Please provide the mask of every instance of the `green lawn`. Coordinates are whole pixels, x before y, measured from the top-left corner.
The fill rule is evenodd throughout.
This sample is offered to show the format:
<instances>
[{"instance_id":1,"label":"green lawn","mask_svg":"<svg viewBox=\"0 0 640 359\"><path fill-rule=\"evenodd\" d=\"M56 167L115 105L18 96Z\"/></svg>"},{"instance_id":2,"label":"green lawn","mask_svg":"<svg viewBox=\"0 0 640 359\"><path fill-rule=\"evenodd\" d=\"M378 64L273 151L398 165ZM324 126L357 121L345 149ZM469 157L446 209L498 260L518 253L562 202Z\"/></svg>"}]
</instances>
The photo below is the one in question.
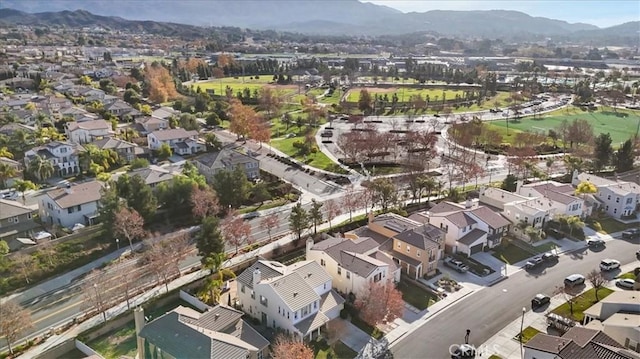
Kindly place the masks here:
<instances>
[{"instance_id":1,"label":"green lawn","mask_svg":"<svg viewBox=\"0 0 640 359\"><path fill-rule=\"evenodd\" d=\"M529 326L525 328L524 328L522 332L522 343L526 343L530 340L536 335L541 332L535 328ZM520 342L520 333L518 333L514 338L516 341Z\"/></svg>"},{"instance_id":2,"label":"green lawn","mask_svg":"<svg viewBox=\"0 0 640 359\"><path fill-rule=\"evenodd\" d=\"M625 273L624 273L618 276L617 278L620 279L631 279L635 280L636 278L636 276L633 271Z\"/></svg>"},{"instance_id":3,"label":"green lawn","mask_svg":"<svg viewBox=\"0 0 640 359\"><path fill-rule=\"evenodd\" d=\"M296 87L291 85L282 85L270 84L272 81L272 76L265 75L259 77L259 79L251 78L251 76L241 76L237 78L229 77L207 81L193 83L191 88L196 89L199 87L204 91L208 89L212 89L216 95L225 95L225 90L228 85L233 91L234 97L238 91L242 91L247 87L252 93L256 88L258 90L267 85L274 89L283 93L283 95L291 95L297 91L292 87Z\"/></svg>"},{"instance_id":4,"label":"green lawn","mask_svg":"<svg viewBox=\"0 0 640 359\"><path fill-rule=\"evenodd\" d=\"M491 355L488 359L503 359L503 358L495 354Z\"/></svg>"},{"instance_id":5,"label":"green lawn","mask_svg":"<svg viewBox=\"0 0 640 359\"><path fill-rule=\"evenodd\" d=\"M563 120L583 119L588 120L593 127L595 135L602 133L610 133L612 140L612 145L615 149L621 143L627 140L631 135L636 133L640 119L640 111L618 110L618 114L614 113L612 109L607 109L595 111L584 111L570 108L568 112L564 110L555 111L540 118L526 117L521 119L517 122L509 121L509 128L511 136L507 137L506 132L507 123L503 120L490 121L489 128L496 130L499 128L504 128L504 142L509 142L508 138L521 131L532 130L548 132L548 130L557 128ZM626 117L620 115L625 113Z\"/></svg>"},{"instance_id":6,"label":"green lawn","mask_svg":"<svg viewBox=\"0 0 640 359\"><path fill-rule=\"evenodd\" d=\"M632 228L638 224L625 224L614 219L610 217L607 217L595 220L600 223L602 230L599 232L605 234L619 232Z\"/></svg>"},{"instance_id":7,"label":"green lawn","mask_svg":"<svg viewBox=\"0 0 640 359\"><path fill-rule=\"evenodd\" d=\"M531 253L511 243L507 243L503 242L502 244L493 249L492 255L496 258L508 264L513 264L519 262L528 258L532 256Z\"/></svg>"},{"instance_id":8,"label":"green lawn","mask_svg":"<svg viewBox=\"0 0 640 359\"><path fill-rule=\"evenodd\" d=\"M377 88L366 88L373 98L374 94L376 94L383 97L386 93L390 101L394 93L397 94L399 102L408 102L412 95L421 95L423 99L429 96L431 104L438 101L441 103L443 96L450 100L454 99L456 95L464 96L464 91L458 90L426 88L401 87L395 88ZM349 91L346 98L347 102L359 102L361 88L354 88Z\"/></svg>"},{"instance_id":9,"label":"green lawn","mask_svg":"<svg viewBox=\"0 0 640 359\"><path fill-rule=\"evenodd\" d=\"M314 351L315 359L352 359L356 357L358 353L354 351L347 346L342 342L338 341L334 344L334 348L330 347L325 340L320 341L314 341L310 343Z\"/></svg>"},{"instance_id":10,"label":"green lawn","mask_svg":"<svg viewBox=\"0 0 640 359\"><path fill-rule=\"evenodd\" d=\"M102 355L106 359L118 359L123 356L132 357L136 356L137 345L135 333L135 327L133 321L131 321L125 326L116 331L90 342L85 343L90 347Z\"/></svg>"},{"instance_id":11,"label":"green lawn","mask_svg":"<svg viewBox=\"0 0 640 359\"><path fill-rule=\"evenodd\" d=\"M553 250L558 247L555 243L551 242L547 242L547 243L539 245L534 245L533 247L540 253L545 253Z\"/></svg>"},{"instance_id":12,"label":"green lawn","mask_svg":"<svg viewBox=\"0 0 640 359\"><path fill-rule=\"evenodd\" d=\"M401 280L397 287L402 293L402 296L404 301L420 310L424 310L437 301L437 297L430 292L423 289L417 285L411 283L406 280Z\"/></svg>"},{"instance_id":13,"label":"green lawn","mask_svg":"<svg viewBox=\"0 0 640 359\"><path fill-rule=\"evenodd\" d=\"M330 171L335 170L335 163L330 159L321 151L318 150L316 153L307 155L306 156L299 154L298 149L293 146L295 141L304 141L304 137L300 136L299 137L287 138L279 138L271 141L270 145L289 156L304 163L309 166L324 170Z\"/></svg>"},{"instance_id":14,"label":"green lawn","mask_svg":"<svg viewBox=\"0 0 640 359\"><path fill-rule=\"evenodd\" d=\"M578 322L582 322L584 315L583 311L592 306L592 305L596 303L595 294L595 289L592 288L576 297L575 301L573 305L573 315L571 315L570 304L566 302L551 311L551 312L565 317L574 319ZM613 290L606 288L602 288L598 290L599 300L601 300L613 292Z\"/></svg>"}]
</instances>

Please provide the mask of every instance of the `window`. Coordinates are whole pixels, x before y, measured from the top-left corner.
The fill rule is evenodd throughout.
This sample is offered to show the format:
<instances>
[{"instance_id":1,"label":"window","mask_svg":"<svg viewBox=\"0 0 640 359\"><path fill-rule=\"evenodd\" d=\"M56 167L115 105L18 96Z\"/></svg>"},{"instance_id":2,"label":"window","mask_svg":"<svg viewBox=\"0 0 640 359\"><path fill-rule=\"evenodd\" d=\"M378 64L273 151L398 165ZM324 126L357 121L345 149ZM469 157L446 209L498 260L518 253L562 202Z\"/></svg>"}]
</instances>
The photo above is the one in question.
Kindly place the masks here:
<instances>
[{"instance_id":1,"label":"window","mask_svg":"<svg viewBox=\"0 0 640 359\"><path fill-rule=\"evenodd\" d=\"M417 250L416 253L417 257L420 257L421 253L420 250Z\"/></svg>"},{"instance_id":2,"label":"window","mask_svg":"<svg viewBox=\"0 0 640 359\"><path fill-rule=\"evenodd\" d=\"M633 200L632 198L627 198L626 203L627 204L631 204Z\"/></svg>"},{"instance_id":3,"label":"window","mask_svg":"<svg viewBox=\"0 0 640 359\"><path fill-rule=\"evenodd\" d=\"M28 213L27 216L28 219L32 219L32 214L30 213Z\"/></svg>"},{"instance_id":4,"label":"window","mask_svg":"<svg viewBox=\"0 0 640 359\"><path fill-rule=\"evenodd\" d=\"M338 266L337 270L337 274L340 275L341 275L342 269L341 271L341 267Z\"/></svg>"},{"instance_id":5,"label":"window","mask_svg":"<svg viewBox=\"0 0 640 359\"><path fill-rule=\"evenodd\" d=\"M401 243L399 242L397 242L397 246L396 244L397 248L401 248Z\"/></svg>"},{"instance_id":6,"label":"window","mask_svg":"<svg viewBox=\"0 0 640 359\"><path fill-rule=\"evenodd\" d=\"M613 213L616 214L617 212L617 208L614 208L614 209Z\"/></svg>"},{"instance_id":7,"label":"window","mask_svg":"<svg viewBox=\"0 0 640 359\"><path fill-rule=\"evenodd\" d=\"M297 319L298 317L298 312L297 310L294 314L294 319Z\"/></svg>"},{"instance_id":8,"label":"window","mask_svg":"<svg viewBox=\"0 0 640 359\"><path fill-rule=\"evenodd\" d=\"M411 248L408 244L406 247L407 251L407 253L410 253Z\"/></svg>"},{"instance_id":9,"label":"window","mask_svg":"<svg viewBox=\"0 0 640 359\"><path fill-rule=\"evenodd\" d=\"M316 301L314 301L314 306L313 304L314 309L317 309L317 306L318 302Z\"/></svg>"},{"instance_id":10,"label":"window","mask_svg":"<svg viewBox=\"0 0 640 359\"><path fill-rule=\"evenodd\" d=\"M326 266L326 261L323 259L321 259L320 262L321 266Z\"/></svg>"},{"instance_id":11,"label":"window","mask_svg":"<svg viewBox=\"0 0 640 359\"><path fill-rule=\"evenodd\" d=\"M260 302L263 306L268 307L268 302L267 298L261 295L260 296Z\"/></svg>"},{"instance_id":12,"label":"window","mask_svg":"<svg viewBox=\"0 0 640 359\"><path fill-rule=\"evenodd\" d=\"M244 283L241 287L241 292L244 293L245 293L245 287Z\"/></svg>"},{"instance_id":13,"label":"window","mask_svg":"<svg viewBox=\"0 0 640 359\"><path fill-rule=\"evenodd\" d=\"M348 271L346 271L346 278L349 279L350 279L351 275L350 277L350 272Z\"/></svg>"},{"instance_id":14,"label":"window","mask_svg":"<svg viewBox=\"0 0 640 359\"><path fill-rule=\"evenodd\" d=\"M611 195L608 195L607 198L607 200L611 200Z\"/></svg>"},{"instance_id":15,"label":"window","mask_svg":"<svg viewBox=\"0 0 640 359\"><path fill-rule=\"evenodd\" d=\"M255 293L252 289L251 294L251 298L254 299L255 299Z\"/></svg>"},{"instance_id":16,"label":"window","mask_svg":"<svg viewBox=\"0 0 640 359\"><path fill-rule=\"evenodd\" d=\"M616 203L619 203L620 202L620 198L618 197L616 197Z\"/></svg>"}]
</instances>

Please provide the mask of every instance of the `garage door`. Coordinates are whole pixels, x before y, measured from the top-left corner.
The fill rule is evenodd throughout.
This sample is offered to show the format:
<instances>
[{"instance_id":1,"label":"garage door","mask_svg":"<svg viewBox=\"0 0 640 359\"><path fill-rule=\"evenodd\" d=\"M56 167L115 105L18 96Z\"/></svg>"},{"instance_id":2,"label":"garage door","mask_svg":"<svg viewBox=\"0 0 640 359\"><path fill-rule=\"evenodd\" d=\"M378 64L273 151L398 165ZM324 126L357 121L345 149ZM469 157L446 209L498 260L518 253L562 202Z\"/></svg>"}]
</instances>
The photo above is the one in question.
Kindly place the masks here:
<instances>
[{"instance_id":1,"label":"garage door","mask_svg":"<svg viewBox=\"0 0 640 359\"><path fill-rule=\"evenodd\" d=\"M473 246L470 249L470 255L472 255L481 252L483 248L483 244L481 242L480 244Z\"/></svg>"}]
</instances>

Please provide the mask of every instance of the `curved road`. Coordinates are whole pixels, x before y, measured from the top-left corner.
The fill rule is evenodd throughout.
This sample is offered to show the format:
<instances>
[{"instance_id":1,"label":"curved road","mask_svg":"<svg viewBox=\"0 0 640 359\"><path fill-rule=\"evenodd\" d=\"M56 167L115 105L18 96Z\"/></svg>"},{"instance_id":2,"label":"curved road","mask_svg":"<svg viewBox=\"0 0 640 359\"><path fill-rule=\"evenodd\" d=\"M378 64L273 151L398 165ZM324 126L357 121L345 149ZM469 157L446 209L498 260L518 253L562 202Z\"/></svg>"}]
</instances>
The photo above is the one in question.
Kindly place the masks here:
<instances>
[{"instance_id":1,"label":"curved road","mask_svg":"<svg viewBox=\"0 0 640 359\"><path fill-rule=\"evenodd\" d=\"M600 261L605 258L614 258L620 260L623 265L634 262L640 265L635 256L639 241L632 242L615 239L606 243L606 249L598 252L587 249L561 256L557 263L535 273L529 273L523 270L514 273L506 280L492 287L483 289L450 306L430 319L418 329L395 342L391 348L395 358L409 359L418 358L440 359L451 358L448 349L451 344L463 343L466 329L471 329L470 342L477 347L481 345L508 324L519 317L523 306L530 307L530 300L537 293L551 294L557 286L562 284L565 277L574 273L586 274L597 267Z\"/></svg>"}]
</instances>

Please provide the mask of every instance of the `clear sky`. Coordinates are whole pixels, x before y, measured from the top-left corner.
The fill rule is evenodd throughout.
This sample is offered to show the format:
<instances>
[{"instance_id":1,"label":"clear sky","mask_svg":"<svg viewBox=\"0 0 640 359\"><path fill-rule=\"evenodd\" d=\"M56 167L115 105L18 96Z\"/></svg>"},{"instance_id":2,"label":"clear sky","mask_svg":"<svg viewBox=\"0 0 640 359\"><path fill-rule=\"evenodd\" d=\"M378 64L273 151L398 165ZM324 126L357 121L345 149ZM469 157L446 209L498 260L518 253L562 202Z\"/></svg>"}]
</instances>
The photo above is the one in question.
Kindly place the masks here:
<instances>
[{"instance_id":1,"label":"clear sky","mask_svg":"<svg viewBox=\"0 0 640 359\"><path fill-rule=\"evenodd\" d=\"M640 20L640 0L606 0L602 1L586 0L531 0L527 1L505 0L500 1L492 0L438 0L434 1L428 0L360 0L367 2L388 6L404 12L425 12L431 10L514 10L523 12L533 16L538 16L567 21L572 23L579 22L587 23L602 27L612 26L627 22Z\"/></svg>"}]
</instances>

